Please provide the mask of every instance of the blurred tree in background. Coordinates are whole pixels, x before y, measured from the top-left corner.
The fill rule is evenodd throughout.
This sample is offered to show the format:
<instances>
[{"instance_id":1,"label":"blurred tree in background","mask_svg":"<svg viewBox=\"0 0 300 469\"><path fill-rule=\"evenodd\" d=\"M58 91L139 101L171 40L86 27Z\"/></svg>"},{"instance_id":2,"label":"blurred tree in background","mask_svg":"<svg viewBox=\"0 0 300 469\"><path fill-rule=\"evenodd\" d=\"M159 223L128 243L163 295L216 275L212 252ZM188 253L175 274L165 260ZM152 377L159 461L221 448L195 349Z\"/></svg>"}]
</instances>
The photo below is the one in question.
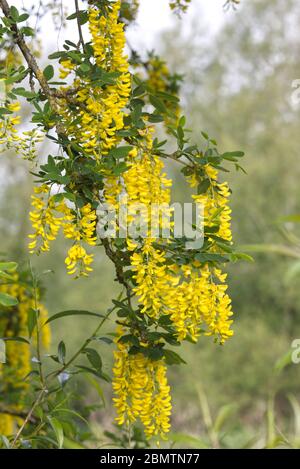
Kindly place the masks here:
<instances>
[{"instance_id":1,"label":"blurred tree in background","mask_svg":"<svg viewBox=\"0 0 300 469\"><path fill-rule=\"evenodd\" d=\"M298 139L300 116L300 109L296 109L291 105L292 83L299 74L299 56L300 44L297 30L300 14L297 1L269 0L263 2L256 0L243 3L235 14L226 21L222 29L208 41L205 32L206 28L201 19L201 1L194 5L194 14L190 16L190 24L175 33L169 32L164 37L164 54L168 55L173 69L185 71L186 79L183 91L183 100L186 108L191 109L190 124L196 139L200 129L204 128L217 139L222 148L232 145L244 148L247 155L245 169L250 177L231 178L234 193L233 210L235 214L234 229L238 242L242 244L269 242L279 239L275 224L278 217L299 211L299 150ZM239 285L232 290L238 315L262 318L278 331L292 330L300 316L297 312L300 300L296 285L285 285L284 277L287 261L273 256L260 256L256 265L238 265L241 274ZM185 54L185 47L189 48L190 54Z\"/></svg>"},{"instance_id":2,"label":"blurred tree in background","mask_svg":"<svg viewBox=\"0 0 300 469\"><path fill-rule=\"evenodd\" d=\"M191 6L190 25L176 25L176 30L165 32L161 48L163 56L168 56L171 69L185 74L182 97L185 108L191 110L191 118L188 123L197 139L201 128L216 138L222 149L231 146L244 149L247 156L244 167L248 177L232 178L234 231L238 244L282 243L281 227L276 223L282 216L299 212L300 189L299 142L300 109L291 104L292 83L299 75L299 58L300 44L297 29L300 18L299 6L297 0L254 0L242 3L234 15L228 15L221 30L207 38L207 26L201 14L201 0ZM274 365L281 355L289 352L291 340L300 335L300 313L299 276L288 276L291 261L288 257L270 253L255 254L256 263L235 265L240 275L231 278L230 289L232 293L236 319L239 323L235 337L220 353L216 363L212 359L210 346L199 343L199 351L193 371L205 385L213 403L235 401L241 405L240 416L252 424L267 411L262 398L273 390L279 390L279 397L292 390L299 394L299 369L294 364L279 375L274 374ZM288 406L283 397L278 405L280 417L288 415ZM178 387L178 392L184 397L189 369L186 368L185 380Z\"/></svg>"}]
</instances>

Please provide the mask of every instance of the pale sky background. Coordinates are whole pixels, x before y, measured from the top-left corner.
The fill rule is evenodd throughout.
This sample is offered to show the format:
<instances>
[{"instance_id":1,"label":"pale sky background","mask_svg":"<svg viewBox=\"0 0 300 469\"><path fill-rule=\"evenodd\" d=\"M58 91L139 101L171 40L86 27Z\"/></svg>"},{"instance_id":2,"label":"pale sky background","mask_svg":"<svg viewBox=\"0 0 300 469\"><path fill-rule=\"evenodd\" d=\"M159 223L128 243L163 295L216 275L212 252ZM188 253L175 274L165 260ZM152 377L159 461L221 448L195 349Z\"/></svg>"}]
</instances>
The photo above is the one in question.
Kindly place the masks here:
<instances>
[{"instance_id":1,"label":"pale sky background","mask_svg":"<svg viewBox=\"0 0 300 469\"><path fill-rule=\"evenodd\" d=\"M140 9L136 24L130 30L128 37L136 49L143 50L148 50L153 48L158 44L159 34L173 27L178 20L169 7L169 0L140 0ZM224 21L226 21L231 16L232 12L224 12L222 7L226 0L193 0L191 5L187 13L183 15L182 22L188 26L190 17L201 18L201 26L204 20L207 27L207 33L212 34L218 30ZM51 20L48 15L42 22L43 32L43 45L47 49L54 46L57 41L57 32L53 29ZM38 0L8 0L9 4L21 8L23 4L27 7L33 4L38 5ZM69 39L76 38L77 33L75 21L70 21L68 31ZM68 7L69 14L74 11L74 4L72 0L57 0L58 5L62 4ZM59 47L64 37L64 33L62 32L59 38ZM87 2L81 2L80 8L86 8Z\"/></svg>"},{"instance_id":2,"label":"pale sky background","mask_svg":"<svg viewBox=\"0 0 300 469\"><path fill-rule=\"evenodd\" d=\"M136 26L133 26L128 37L142 49L150 49L154 47L157 41L159 34L171 28L178 21L174 13L169 9L169 0L140 0L140 9ZM208 27L208 33L215 33L230 14L230 12L225 13L223 9L224 0L194 0L191 5L187 13L183 15L182 19L183 23L188 24L191 17L201 16L201 20L204 20Z\"/></svg>"}]
</instances>

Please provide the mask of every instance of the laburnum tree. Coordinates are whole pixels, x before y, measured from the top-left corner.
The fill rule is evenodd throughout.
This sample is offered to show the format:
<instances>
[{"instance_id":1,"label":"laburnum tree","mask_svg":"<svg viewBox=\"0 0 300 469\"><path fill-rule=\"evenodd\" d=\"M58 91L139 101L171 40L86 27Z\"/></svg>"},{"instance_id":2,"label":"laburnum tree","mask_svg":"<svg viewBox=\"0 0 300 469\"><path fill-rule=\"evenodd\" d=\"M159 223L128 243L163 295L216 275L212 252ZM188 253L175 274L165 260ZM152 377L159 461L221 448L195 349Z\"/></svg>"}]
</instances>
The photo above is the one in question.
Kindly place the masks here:
<instances>
[{"instance_id":1,"label":"laburnum tree","mask_svg":"<svg viewBox=\"0 0 300 469\"><path fill-rule=\"evenodd\" d=\"M79 31L77 43L66 39L62 49L51 54L45 67L41 68L38 31L30 26L46 9L56 8L50 3L20 11L5 0L0 0L1 16L0 36L2 44L0 78L5 91L5 99L0 110L0 151L12 151L28 160L35 178L30 216L32 230L29 236L29 250L33 255L48 251L60 232L70 243L65 259L67 273L75 277L91 275L94 258L101 247L115 266L116 281L123 288L106 315L84 311L69 311L56 314L49 318L41 302L39 277L34 271L17 273L16 266L3 263L0 290L0 330L8 348L8 363L2 366L0 429L7 447L22 447L25 443L33 448L77 445L82 439L77 428L62 417L64 407L71 404L62 394L65 385L80 372L89 373L110 382L110 377L102 371L102 359L92 345L105 321L115 313L116 329L102 340L115 346L112 384L117 424L123 428L125 436L117 444L130 446L141 430L139 442L166 439L169 431L172 405L166 367L184 362L173 349L184 341L196 343L201 336L211 336L221 345L232 336L232 312L223 265L246 256L234 249L231 230L230 188L220 175L228 162L240 170L241 151L219 152L216 141L203 132L200 143L190 143L185 117L181 112L179 98L181 76L170 72L165 61L153 52L140 56L132 46L126 45L125 29L136 19L139 1L104 0L74 1L74 12L60 19L74 22ZM184 236L177 237L172 228L167 239L160 234L164 227L165 216L172 218L171 199L172 180L166 174L165 164L169 160L178 165L193 193L191 200L194 204L203 206L204 240L201 248L187 248L188 239ZM65 342L59 342L57 355L44 355L50 339L49 323L62 317L77 314L99 316L99 324L75 354L67 360ZM147 235L109 237L99 209L106 203L118 214L126 201L126 222L129 227L136 222L134 214L137 203L144 207L140 217L148 228ZM31 108L31 130L21 131L20 108L25 99ZM37 158L39 143L48 138L55 149L42 165ZM156 218L157 236L150 229L153 206L164 206L164 213ZM190 0L170 0L170 6L178 15L187 9ZM55 368L45 372L45 360L52 360ZM77 359L84 355L89 365L78 365ZM22 364L18 358L17 347L23 347ZM122 229L116 220L114 227L117 234ZM73 419L81 417L69 408ZM225 6L239 4L228 0ZM163 126L166 137L160 141ZM96 228L102 223L102 231Z\"/></svg>"}]
</instances>

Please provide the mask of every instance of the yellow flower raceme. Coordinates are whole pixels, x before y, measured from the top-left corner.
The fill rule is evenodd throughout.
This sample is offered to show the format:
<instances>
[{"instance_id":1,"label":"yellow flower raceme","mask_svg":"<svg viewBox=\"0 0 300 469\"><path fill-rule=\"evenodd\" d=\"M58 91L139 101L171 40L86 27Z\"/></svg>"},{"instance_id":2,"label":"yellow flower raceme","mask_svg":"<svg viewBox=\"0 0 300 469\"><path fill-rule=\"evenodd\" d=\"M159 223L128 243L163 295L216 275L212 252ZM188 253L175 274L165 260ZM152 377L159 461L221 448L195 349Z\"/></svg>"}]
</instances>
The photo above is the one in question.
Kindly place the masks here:
<instances>
[{"instance_id":1,"label":"yellow flower raceme","mask_svg":"<svg viewBox=\"0 0 300 469\"><path fill-rule=\"evenodd\" d=\"M169 289L168 295L164 300L171 318L178 332L178 337L181 341L189 334L195 342L201 334L210 335L214 336L219 339L220 343L224 343L233 333L230 327L232 323L231 317L232 315L230 299L226 293L227 286L222 283L216 282L210 269L206 266L202 267L181 269L183 274L177 286ZM224 281L224 275L218 270L218 281Z\"/></svg>"},{"instance_id":2,"label":"yellow flower raceme","mask_svg":"<svg viewBox=\"0 0 300 469\"><path fill-rule=\"evenodd\" d=\"M49 251L50 245L49 247L50 242L56 239L61 226L64 220L62 214L56 211L57 207L53 199L50 194L50 188L45 184L34 188L34 195L32 195L32 205L33 209L30 213L30 219L34 233L30 234L29 237L31 241L28 246L31 253L42 251Z\"/></svg>"},{"instance_id":3,"label":"yellow flower raceme","mask_svg":"<svg viewBox=\"0 0 300 469\"><path fill-rule=\"evenodd\" d=\"M63 79L64 79L69 76L71 72L75 69L75 64L73 64L71 60L61 60L60 64L61 66L59 70L60 72L60 78Z\"/></svg>"},{"instance_id":4,"label":"yellow flower raceme","mask_svg":"<svg viewBox=\"0 0 300 469\"><path fill-rule=\"evenodd\" d=\"M32 160L36 157L37 151L37 144L42 141L44 137L39 130L35 129L29 131L25 131L19 134L16 126L21 123L21 116L17 114L21 107L19 102L15 101L7 104L6 107L11 113L4 116L4 118L0 119L0 152L7 150L14 150L16 154L20 155L25 159Z\"/></svg>"},{"instance_id":5,"label":"yellow flower raceme","mask_svg":"<svg viewBox=\"0 0 300 469\"><path fill-rule=\"evenodd\" d=\"M82 241L92 246L96 244L97 237L95 236L96 224L96 215L95 210L92 209L90 204L86 204L80 211L80 217L76 220L73 218L67 222L63 229L65 237L74 240L75 244L68 250L68 254L65 260L66 265L68 270L68 274L72 275L72 274L77 273L80 275L87 276L92 270L91 265L93 261L93 255L88 255L82 244Z\"/></svg>"},{"instance_id":6,"label":"yellow flower raceme","mask_svg":"<svg viewBox=\"0 0 300 469\"><path fill-rule=\"evenodd\" d=\"M128 61L124 51L125 42L124 25L118 21L120 6L121 1L115 1L105 16L100 14L99 10L93 7L89 8L89 28L92 39L92 44L96 64L102 69L109 73L116 73L113 84L108 84L104 87L96 86L87 79L80 79L76 78L73 84L75 88L79 88L76 98L81 105L76 114L62 106L61 111L68 134L80 142L86 153L98 159L105 154L118 143L116 132L124 127L123 119L124 109L127 103L131 89L131 80L128 68ZM66 68L62 68L61 74L65 75L69 73L72 64L67 60ZM62 67L65 62L61 61Z\"/></svg>"},{"instance_id":7,"label":"yellow flower raceme","mask_svg":"<svg viewBox=\"0 0 300 469\"><path fill-rule=\"evenodd\" d=\"M125 425L130 426L139 418L144 425L146 437L159 436L163 438L165 437L170 428L171 401L170 392L170 388L167 382L166 373L166 366L163 360L154 361L140 353L133 355L128 354L128 346L118 340L115 356L113 388L115 393L114 404L117 412L117 416L116 420L119 425ZM122 329L118 331L119 339L123 334Z\"/></svg>"},{"instance_id":8,"label":"yellow flower raceme","mask_svg":"<svg viewBox=\"0 0 300 469\"><path fill-rule=\"evenodd\" d=\"M232 322L231 318L232 314L230 297L225 293L228 286L214 282L210 271L207 267L197 268L190 266L179 268L167 266L164 254L159 252L148 243L148 248L143 247L141 252L133 252L131 259L135 280L137 285L134 289L142 306L141 311L152 317L157 319L163 315L169 315L177 331L178 340L183 340L189 334L193 340L197 340L202 331L207 335L217 336L221 344L234 333L230 328ZM226 276L218 270L218 280L223 282Z\"/></svg>"},{"instance_id":9,"label":"yellow flower raceme","mask_svg":"<svg viewBox=\"0 0 300 469\"><path fill-rule=\"evenodd\" d=\"M138 297L138 301L142 304L142 312L147 313L150 317L159 318L160 314L163 314L164 304L164 299L168 293L169 289L169 284L167 274L166 260L164 253L160 252L152 246L152 239L146 239L142 247L140 252L134 252L131 257L131 263L134 273L133 277L136 282L136 287L134 287L134 291Z\"/></svg>"},{"instance_id":10,"label":"yellow flower raceme","mask_svg":"<svg viewBox=\"0 0 300 469\"><path fill-rule=\"evenodd\" d=\"M227 203L230 196L230 190L227 182L221 183L218 182L218 171L210 165L206 165L204 169L207 177L209 178L211 185L207 193L192 196L196 203L201 204L204 208L204 229L218 223L219 225L219 229L216 235L227 241L232 241L231 224L231 210ZM191 187L196 187L199 183L196 177L194 175L188 179Z\"/></svg>"},{"instance_id":11,"label":"yellow flower raceme","mask_svg":"<svg viewBox=\"0 0 300 469\"><path fill-rule=\"evenodd\" d=\"M234 333L230 328L232 321L231 301L226 292L227 286L223 284L225 277L220 271L210 272L206 264L196 263L178 268L174 266L168 266L166 254L153 245L156 239L149 237L142 241L141 245L131 240L127 242L128 250L133 252L131 256L131 263L136 285L133 290L142 306L141 311L150 317L158 319L162 315L168 314L173 322L178 334L178 340L182 340L189 334L195 342L203 330L206 335L216 336L221 344ZM138 160L136 155L132 161L130 169L123 175L130 205L131 201L139 201L150 207L156 201L169 203L170 197L168 188L169 180L165 186L162 182L165 177L161 173L162 166L157 167L157 173L148 164L151 158ZM205 226L210 226L214 223L213 216L218 212L219 230L218 235L226 240L231 240L230 219L230 210L227 204L229 193L227 183L221 184L217 182L217 171L213 168L207 166L206 171L212 182L211 193L194 197L197 203L203 203L205 207L204 212Z\"/></svg>"},{"instance_id":12,"label":"yellow flower raceme","mask_svg":"<svg viewBox=\"0 0 300 469\"><path fill-rule=\"evenodd\" d=\"M65 260L66 265L68 270L68 274L72 275L73 274L77 273L80 275L87 276L89 272L93 270L90 266L93 261L93 255L88 255L85 249L81 245L76 243L68 250L68 254Z\"/></svg>"},{"instance_id":13,"label":"yellow flower raceme","mask_svg":"<svg viewBox=\"0 0 300 469\"><path fill-rule=\"evenodd\" d=\"M32 240L29 244L30 252L48 251L50 242L57 238L60 228L62 228L65 238L73 240L74 244L69 250L65 261L67 268L69 274L87 275L92 270L91 265L94 256L88 254L82 244L83 242L93 247L96 243L96 221L97 217L94 209L92 209L90 204L87 204L77 213L73 211L67 206L65 202L56 202L54 197L50 195L50 188L45 184L35 189L35 195L32 196L32 203L33 209L30 213L30 218L34 232L28 236Z\"/></svg>"}]
</instances>

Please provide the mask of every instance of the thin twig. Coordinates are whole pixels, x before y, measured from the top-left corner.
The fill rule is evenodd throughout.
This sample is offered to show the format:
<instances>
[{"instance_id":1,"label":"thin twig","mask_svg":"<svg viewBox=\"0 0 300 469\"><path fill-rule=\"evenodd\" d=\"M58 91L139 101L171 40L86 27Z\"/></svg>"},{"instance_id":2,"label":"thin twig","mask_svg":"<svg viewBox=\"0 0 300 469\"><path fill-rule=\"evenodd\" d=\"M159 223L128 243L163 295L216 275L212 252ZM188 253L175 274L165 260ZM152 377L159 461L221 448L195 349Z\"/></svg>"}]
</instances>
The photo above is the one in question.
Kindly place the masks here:
<instances>
[{"instance_id":1,"label":"thin twig","mask_svg":"<svg viewBox=\"0 0 300 469\"><path fill-rule=\"evenodd\" d=\"M23 423L19 429L15 437L11 446L13 448L21 435L25 427L32 417L32 415L36 407L38 406L42 399L44 394L46 393L46 389L42 389L37 398L33 404L26 417Z\"/></svg>"},{"instance_id":2,"label":"thin twig","mask_svg":"<svg viewBox=\"0 0 300 469\"><path fill-rule=\"evenodd\" d=\"M131 303L131 288L125 277L123 268L117 255L110 246L109 241L106 237L101 240L103 247L104 245L105 252L106 254L113 263L115 267L116 276L119 283L123 285L125 287L127 295L128 304L130 305Z\"/></svg>"},{"instance_id":3,"label":"thin twig","mask_svg":"<svg viewBox=\"0 0 300 469\"><path fill-rule=\"evenodd\" d=\"M82 48L84 52L85 45L82 30L80 22L79 13L79 7L78 0L75 0L75 4L76 14L77 22L79 37L79 46L81 43L82 47Z\"/></svg>"},{"instance_id":4,"label":"thin twig","mask_svg":"<svg viewBox=\"0 0 300 469\"><path fill-rule=\"evenodd\" d=\"M23 34L19 30L16 24L12 23L10 27L13 35L14 42L18 45L30 69L34 74L40 85L43 91L48 98L53 109L55 110L57 109L57 105L53 97L51 89L47 81L39 67L36 60L34 56L28 47L25 41ZM11 21L10 10L9 5L6 0L0 0L0 6L6 18L9 18Z\"/></svg>"}]
</instances>

